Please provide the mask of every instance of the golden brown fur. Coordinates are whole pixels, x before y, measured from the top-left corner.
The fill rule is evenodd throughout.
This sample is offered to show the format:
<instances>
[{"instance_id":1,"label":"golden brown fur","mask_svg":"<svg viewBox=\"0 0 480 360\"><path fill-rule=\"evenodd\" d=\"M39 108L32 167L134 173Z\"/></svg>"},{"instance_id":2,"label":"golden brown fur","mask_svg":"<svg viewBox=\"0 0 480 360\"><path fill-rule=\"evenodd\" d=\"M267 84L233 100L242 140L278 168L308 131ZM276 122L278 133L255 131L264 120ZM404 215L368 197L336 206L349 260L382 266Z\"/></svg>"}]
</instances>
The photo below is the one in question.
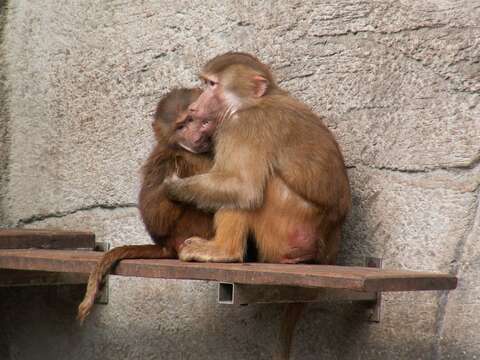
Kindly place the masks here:
<instances>
[{"instance_id":1,"label":"golden brown fur","mask_svg":"<svg viewBox=\"0 0 480 360\"><path fill-rule=\"evenodd\" d=\"M203 68L201 76L208 87L190 107L193 118L217 118L219 122L215 139L215 158L213 167L208 173L183 179L169 179L164 183L169 196L178 200L197 204L201 208L218 210L215 215L215 236L209 241L199 236L186 240L179 254L180 259L190 261L214 261L219 262L242 261L247 245L247 234L254 233L260 261L283 263L314 262L325 264L335 263L340 241L341 227L351 206L350 188L342 154L334 137L318 116L303 104L278 87L268 67L251 55L242 53L227 53L210 60ZM282 347L276 358L288 359L295 324L303 309L303 304L290 304L287 309L280 335Z\"/></svg>"},{"instance_id":2,"label":"golden brown fur","mask_svg":"<svg viewBox=\"0 0 480 360\"><path fill-rule=\"evenodd\" d=\"M239 53L228 53L212 60L206 66L201 76L216 83L211 91L207 89L192 106L192 115L200 117L215 114L221 119L216 135L214 166L208 173L183 179L170 180L165 184L169 195L178 200L197 204L201 208L220 209L215 216L216 235L210 243L197 238L186 242L180 253L180 259L202 261L242 261L248 232L254 232L261 262L296 262L315 261L321 263L333 263L338 249L340 228L350 207L350 190L343 158L334 137L317 115L277 86L268 68L250 55ZM256 66L249 66L254 61L260 64ZM219 69L217 74L211 69ZM262 79L256 84L256 78Z\"/></svg>"}]
</instances>

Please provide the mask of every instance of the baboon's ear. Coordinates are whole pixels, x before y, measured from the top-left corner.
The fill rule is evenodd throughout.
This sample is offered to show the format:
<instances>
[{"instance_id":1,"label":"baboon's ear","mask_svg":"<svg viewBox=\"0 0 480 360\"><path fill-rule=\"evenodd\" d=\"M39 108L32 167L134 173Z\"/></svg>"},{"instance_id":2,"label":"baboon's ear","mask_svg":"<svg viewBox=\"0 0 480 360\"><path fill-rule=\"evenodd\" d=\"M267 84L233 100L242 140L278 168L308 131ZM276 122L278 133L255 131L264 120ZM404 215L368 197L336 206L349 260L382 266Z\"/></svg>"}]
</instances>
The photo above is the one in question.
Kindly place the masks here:
<instances>
[{"instance_id":1,"label":"baboon's ear","mask_svg":"<svg viewBox=\"0 0 480 360\"><path fill-rule=\"evenodd\" d=\"M255 88L254 93L255 97L260 97L264 96L268 88L268 80L262 76L260 75L254 75L253 80L255 85L254 90Z\"/></svg>"}]
</instances>

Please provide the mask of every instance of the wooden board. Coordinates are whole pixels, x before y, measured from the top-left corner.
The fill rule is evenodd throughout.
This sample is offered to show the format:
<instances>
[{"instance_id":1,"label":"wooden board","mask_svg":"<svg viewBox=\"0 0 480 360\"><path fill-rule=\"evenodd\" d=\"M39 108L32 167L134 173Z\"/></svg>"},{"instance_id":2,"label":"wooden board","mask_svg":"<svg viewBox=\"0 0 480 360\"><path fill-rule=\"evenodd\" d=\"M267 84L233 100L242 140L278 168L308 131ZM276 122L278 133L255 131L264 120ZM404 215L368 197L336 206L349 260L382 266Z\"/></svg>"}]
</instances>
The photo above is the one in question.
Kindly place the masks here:
<instances>
[{"instance_id":1,"label":"wooden board","mask_svg":"<svg viewBox=\"0 0 480 360\"><path fill-rule=\"evenodd\" d=\"M35 271L4 269L0 269L0 287L34 286L55 285L63 285L86 284L88 281L88 274L82 273L83 274L59 272Z\"/></svg>"},{"instance_id":2,"label":"wooden board","mask_svg":"<svg viewBox=\"0 0 480 360\"><path fill-rule=\"evenodd\" d=\"M113 274L127 276L173 279L208 280L246 284L279 285L347 289L370 292L383 291L444 290L455 289L457 282L456 277L447 274L380 269L361 267L312 265L295 265L248 263L187 263L176 260L140 260L124 260L119 263ZM49 271L89 273L103 253L88 251L42 250L0 250L0 268Z\"/></svg>"},{"instance_id":3,"label":"wooden board","mask_svg":"<svg viewBox=\"0 0 480 360\"><path fill-rule=\"evenodd\" d=\"M0 229L0 249L27 249L31 248L44 249L89 249L93 250L95 246L95 234L91 232L81 231L53 230L39 229Z\"/></svg>"}]
</instances>

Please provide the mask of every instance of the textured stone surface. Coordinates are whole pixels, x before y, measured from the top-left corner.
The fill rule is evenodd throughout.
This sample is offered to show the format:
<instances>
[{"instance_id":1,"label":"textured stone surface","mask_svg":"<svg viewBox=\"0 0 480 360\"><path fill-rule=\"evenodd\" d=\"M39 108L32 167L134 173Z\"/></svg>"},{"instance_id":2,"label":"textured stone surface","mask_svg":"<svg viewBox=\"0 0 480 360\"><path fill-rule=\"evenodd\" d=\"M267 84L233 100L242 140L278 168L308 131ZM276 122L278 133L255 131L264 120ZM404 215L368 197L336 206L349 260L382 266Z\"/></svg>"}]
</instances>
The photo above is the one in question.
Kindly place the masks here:
<instances>
[{"instance_id":1,"label":"textured stone surface","mask_svg":"<svg viewBox=\"0 0 480 360\"><path fill-rule=\"evenodd\" d=\"M6 193L7 173L8 175L7 168L9 149L8 122L7 100L6 83L6 76L4 58L4 52L1 46L0 48L0 223L3 223L5 218L5 212L3 199L5 198ZM0 1L0 44L2 44L3 38L3 30L6 20L6 5L4 1Z\"/></svg>"},{"instance_id":2,"label":"textured stone surface","mask_svg":"<svg viewBox=\"0 0 480 360\"><path fill-rule=\"evenodd\" d=\"M463 358L475 359L480 358L480 341L478 325L478 314L480 310L480 248L478 242L480 238L480 211L477 211L477 215L475 220L472 224L472 229L470 235L465 239L465 243L462 250L460 250L454 266L460 278L458 290L450 294L445 300L446 307L440 335L441 349L445 359L457 359L460 353Z\"/></svg>"},{"instance_id":3,"label":"textured stone surface","mask_svg":"<svg viewBox=\"0 0 480 360\"><path fill-rule=\"evenodd\" d=\"M92 0L69 2L0 1L0 223L9 226L57 227L95 230L100 241L106 240L115 245L148 241L137 214L138 168L151 147L150 119L156 101L168 88L195 85L197 68L210 57L230 49L253 52L273 67L280 84L319 112L336 135L348 162L355 205L345 228L341 262L358 265L364 256L383 256L386 267L446 271L461 276L458 292L390 294L385 298L384 320L379 324L364 323L362 309L354 305L312 305L299 327L293 357L297 359L429 359L471 359L480 354L480 327L475 316L480 310L479 258L480 110L480 6L473 0L392 1L329 0L325 1L114 1ZM83 329L74 324L73 315L83 289L34 289L0 290L0 324L0 355L0 359L179 359L270 359L282 307L276 306L223 307L215 304L215 286L203 283L113 278L110 305L97 308Z\"/></svg>"},{"instance_id":4,"label":"textured stone surface","mask_svg":"<svg viewBox=\"0 0 480 360\"><path fill-rule=\"evenodd\" d=\"M475 190L480 182L480 172L476 170L459 177L442 170L432 173L405 173L372 169L361 165L349 172L353 193L353 209L348 223L345 229L342 256L342 261L349 263L349 259L361 259L367 256L381 257L385 259L384 265L398 268L421 269L436 271L448 271L460 240L466 238L471 230L477 204L477 198Z\"/></svg>"}]
</instances>

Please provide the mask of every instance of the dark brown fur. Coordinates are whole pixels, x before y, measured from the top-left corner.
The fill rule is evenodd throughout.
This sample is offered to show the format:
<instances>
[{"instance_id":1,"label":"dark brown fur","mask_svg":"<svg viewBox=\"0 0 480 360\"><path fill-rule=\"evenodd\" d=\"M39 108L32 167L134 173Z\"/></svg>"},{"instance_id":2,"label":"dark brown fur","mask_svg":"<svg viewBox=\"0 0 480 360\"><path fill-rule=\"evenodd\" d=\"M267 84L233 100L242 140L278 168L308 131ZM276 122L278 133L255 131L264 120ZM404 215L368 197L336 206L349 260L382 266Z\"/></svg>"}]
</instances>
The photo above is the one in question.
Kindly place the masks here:
<instances>
[{"instance_id":1,"label":"dark brown fur","mask_svg":"<svg viewBox=\"0 0 480 360\"><path fill-rule=\"evenodd\" d=\"M147 231L156 245L128 245L115 248L104 254L90 275L85 296L78 310L78 318L82 323L93 307L97 292L104 277L119 260L135 258L176 258L179 247L186 238L201 234L206 237L213 236L213 214L198 210L194 207L173 202L166 197L163 186L164 179L169 176L187 177L206 172L210 169L212 162L210 153L195 154L183 149L181 144L195 150L209 150L211 141L210 136L211 128L204 127L200 129L197 123L188 118L188 106L199 97L200 91L193 89L179 89L171 92L162 98L158 104L152 125L157 143L147 160L142 168L143 179L140 193L138 207Z\"/></svg>"}]
</instances>

